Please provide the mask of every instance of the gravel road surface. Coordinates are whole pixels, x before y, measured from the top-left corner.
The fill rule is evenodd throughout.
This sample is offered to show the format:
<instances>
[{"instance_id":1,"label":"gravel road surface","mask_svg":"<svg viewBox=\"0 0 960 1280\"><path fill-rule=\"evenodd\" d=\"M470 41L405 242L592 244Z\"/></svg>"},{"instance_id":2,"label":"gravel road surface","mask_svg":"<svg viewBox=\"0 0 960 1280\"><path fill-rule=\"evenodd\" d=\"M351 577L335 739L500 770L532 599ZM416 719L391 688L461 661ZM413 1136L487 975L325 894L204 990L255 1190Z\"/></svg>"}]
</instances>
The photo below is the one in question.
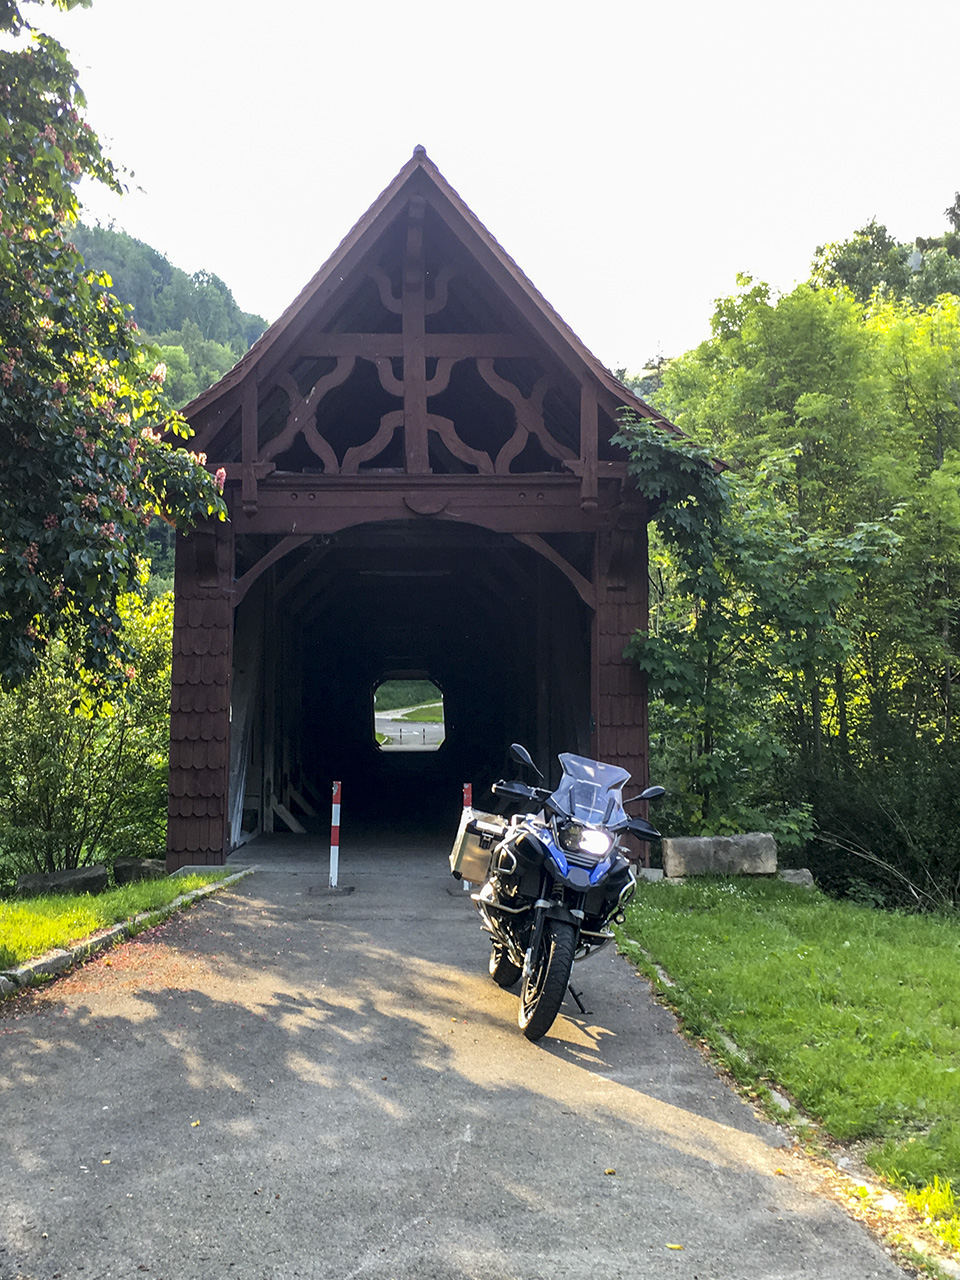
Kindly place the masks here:
<instances>
[{"instance_id":1,"label":"gravel road surface","mask_svg":"<svg viewBox=\"0 0 960 1280\"><path fill-rule=\"evenodd\" d=\"M443 851L416 843L354 847L344 830L340 881L354 892L330 896L321 846L303 837L250 844L231 861L262 869L195 908L51 985L0 1005L0 1280L293 1280L543 1280L589 1276L591 1280L861 1280L904 1276L866 1232L817 1189L817 1174L793 1152L789 1136L763 1121L715 1076L624 959L604 953L574 971L590 1015L571 1007L539 1045L529 1045L516 1028L516 995L498 989L485 974L488 944L467 896L448 874Z\"/></svg>"}]
</instances>

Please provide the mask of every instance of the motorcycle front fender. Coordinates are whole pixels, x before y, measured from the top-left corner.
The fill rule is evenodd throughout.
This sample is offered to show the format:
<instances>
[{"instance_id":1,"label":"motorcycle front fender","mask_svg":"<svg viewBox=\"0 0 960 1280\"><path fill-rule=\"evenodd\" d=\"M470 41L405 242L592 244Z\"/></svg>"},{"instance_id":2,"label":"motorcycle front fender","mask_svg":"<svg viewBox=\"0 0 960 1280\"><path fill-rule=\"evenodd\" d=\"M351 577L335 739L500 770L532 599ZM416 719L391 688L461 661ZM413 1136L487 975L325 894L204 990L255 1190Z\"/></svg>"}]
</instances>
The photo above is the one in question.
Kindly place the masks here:
<instances>
[{"instance_id":1,"label":"motorcycle front fender","mask_svg":"<svg viewBox=\"0 0 960 1280\"><path fill-rule=\"evenodd\" d=\"M583 912L574 910L562 903L552 902L548 906L541 908L544 918L556 920L571 924L574 928L579 929L582 922Z\"/></svg>"}]
</instances>

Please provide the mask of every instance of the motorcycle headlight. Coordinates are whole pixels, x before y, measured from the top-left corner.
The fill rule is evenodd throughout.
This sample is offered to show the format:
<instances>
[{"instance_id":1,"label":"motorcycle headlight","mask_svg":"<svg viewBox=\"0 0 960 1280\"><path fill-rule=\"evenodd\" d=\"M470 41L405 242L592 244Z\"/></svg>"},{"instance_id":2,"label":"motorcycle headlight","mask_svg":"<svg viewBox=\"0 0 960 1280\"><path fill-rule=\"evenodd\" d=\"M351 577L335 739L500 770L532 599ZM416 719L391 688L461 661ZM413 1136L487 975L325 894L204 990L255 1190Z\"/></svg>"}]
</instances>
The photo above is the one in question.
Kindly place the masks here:
<instances>
[{"instance_id":1,"label":"motorcycle headlight","mask_svg":"<svg viewBox=\"0 0 960 1280\"><path fill-rule=\"evenodd\" d=\"M558 834L561 846L569 853L584 853L599 859L609 853L614 843L614 838L605 831L573 822L568 822L561 827Z\"/></svg>"}]
</instances>

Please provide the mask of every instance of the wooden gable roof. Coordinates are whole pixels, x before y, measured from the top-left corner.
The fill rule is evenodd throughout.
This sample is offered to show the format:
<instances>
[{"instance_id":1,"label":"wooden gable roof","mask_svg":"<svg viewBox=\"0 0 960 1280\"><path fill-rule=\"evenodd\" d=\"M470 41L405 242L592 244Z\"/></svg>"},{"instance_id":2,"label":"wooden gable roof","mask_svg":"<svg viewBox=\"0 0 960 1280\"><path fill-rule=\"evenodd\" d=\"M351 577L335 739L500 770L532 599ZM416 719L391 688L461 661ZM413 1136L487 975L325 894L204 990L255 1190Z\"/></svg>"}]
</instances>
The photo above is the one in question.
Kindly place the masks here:
<instances>
[{"instance_id":1,"label":"wooden gable roof","mask_svg":"<svg viewBox=\"0 0 960 1280\"><path fill-rule=\"evenodd\" d=\"M617 402L633 407L639 415L663 421L660 415L614 376L575 334L443 176L421 146L367 210L299 294L230 371L188 405L184 412L191 420L203 417L204 411L239 385L252 370L271 359L271 354L290 343L291 334L308 325L344 285L351 272L414 196L423 197L441 216L513 304L526 323L564 362L579 366L583 373L594 378Z\"/></svg>"},{"instance_id":2,"label":"wooden gable roof","mask_svg":"<svg viewBox=\"0 0 960 1280\"><path fill-rule=\"evenodd\" d=\"M243 480L245 505L253 502L258 482L271 474L386 475L571 473L580 478L583 508L597 504L602 479L625 478L626 455L611 442L623 407L672 432L677 430L623 384L587 349L419 148L287 309L227 375L194 400L185 410L211 466L225 466L229 481Z\"/></svg>"}]
</instances>

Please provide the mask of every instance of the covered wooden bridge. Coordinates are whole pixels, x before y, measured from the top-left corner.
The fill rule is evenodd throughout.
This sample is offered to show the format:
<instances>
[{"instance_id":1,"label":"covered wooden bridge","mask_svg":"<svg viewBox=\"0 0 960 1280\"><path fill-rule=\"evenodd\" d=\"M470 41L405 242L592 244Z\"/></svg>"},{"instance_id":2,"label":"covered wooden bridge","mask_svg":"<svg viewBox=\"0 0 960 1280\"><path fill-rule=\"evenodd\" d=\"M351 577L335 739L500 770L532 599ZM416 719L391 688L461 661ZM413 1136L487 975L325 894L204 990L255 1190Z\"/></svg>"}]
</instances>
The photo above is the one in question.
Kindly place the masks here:
<instances>
[{"instance_id":1,"label":"covered wooden bridge","mask_svg":"<svg viewBox=\"0 0 960 1280\"><path fill-rule=\"evenodd\" d=\"M622 658L624 645L646 619L648 503L628 479L625 453L611 442L622 406L655 417L589 353L445 180L420 147L282 316L231 371L186 410L211 468L225 467L230 518L177 539L167 868L219 861L252 833L292 828L342 779L345 816L396 822L432 814L454 823L463 781L472 781L477 799L504 767L508 742L525 741L545 773L555 778L557 752L571 750L623 765L641 782L646 778L646 698L640 674ZM446 737L436 753L389 753L378 749L373 728L373 691L384 679L429 677L443 690Z\"/></svg>"}]
</instances>

